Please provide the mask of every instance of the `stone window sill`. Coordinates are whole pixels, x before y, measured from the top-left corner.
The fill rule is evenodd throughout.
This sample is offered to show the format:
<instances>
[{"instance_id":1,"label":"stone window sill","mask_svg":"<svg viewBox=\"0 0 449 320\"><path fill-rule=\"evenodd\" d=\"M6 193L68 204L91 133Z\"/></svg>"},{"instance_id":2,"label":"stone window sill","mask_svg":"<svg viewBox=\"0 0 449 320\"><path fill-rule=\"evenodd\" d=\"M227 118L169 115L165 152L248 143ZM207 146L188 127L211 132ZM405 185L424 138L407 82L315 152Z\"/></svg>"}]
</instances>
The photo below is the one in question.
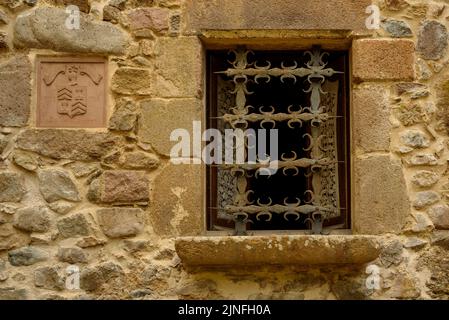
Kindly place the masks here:
<instances>
[{"instance_id":1,"label":"stone window sill","mask_svg":"<svg viewBox=\"0 0 449 320\"><path fill-rule=\"evenodd\" d=\"M175 243L176 251L184 265L193 267L198 266L254 265L315 265L338 264L363 264L375 260L378 256L381 249L376 236L350 235L328 235L324 236L318 235L268 235L266 236L221 236L183 237L177 238Z\"/></svg>"}]
</instances>

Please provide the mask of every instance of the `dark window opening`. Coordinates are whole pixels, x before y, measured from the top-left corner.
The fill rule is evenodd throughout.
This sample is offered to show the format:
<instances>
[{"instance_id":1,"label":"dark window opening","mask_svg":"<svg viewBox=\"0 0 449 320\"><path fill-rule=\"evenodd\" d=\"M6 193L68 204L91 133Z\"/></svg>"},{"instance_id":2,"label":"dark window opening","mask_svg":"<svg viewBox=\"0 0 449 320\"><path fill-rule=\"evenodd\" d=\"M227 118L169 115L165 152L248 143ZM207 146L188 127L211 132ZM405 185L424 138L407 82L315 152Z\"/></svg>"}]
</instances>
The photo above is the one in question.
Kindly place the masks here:
<instances>
[{"instance_id":1,"label":"dark window opening","mask_svg":"<svg viewBox=\"0 0 449 320\"><path fill-rule=\"evenodd\" d=\"M214 164L207 167L207 206L209 230L236 230L236 234L242 234L241 228L249 230L305 230L314 229L314 233L320 233L322 228L337 228L346 229L350 227L349 168L349 138L348 53L340 51L323 51L316 47L310 51L266 51L248 52L243 47L232 51L209 51L207 55L207 100L207 126L222 131L234 128L249 129L274 128L278 130L279 161L281 165L275 174L268 176L256 174L257 167L238 171ZM242 193L248 196L242 201Z\"/></svg>"}]
</instances>

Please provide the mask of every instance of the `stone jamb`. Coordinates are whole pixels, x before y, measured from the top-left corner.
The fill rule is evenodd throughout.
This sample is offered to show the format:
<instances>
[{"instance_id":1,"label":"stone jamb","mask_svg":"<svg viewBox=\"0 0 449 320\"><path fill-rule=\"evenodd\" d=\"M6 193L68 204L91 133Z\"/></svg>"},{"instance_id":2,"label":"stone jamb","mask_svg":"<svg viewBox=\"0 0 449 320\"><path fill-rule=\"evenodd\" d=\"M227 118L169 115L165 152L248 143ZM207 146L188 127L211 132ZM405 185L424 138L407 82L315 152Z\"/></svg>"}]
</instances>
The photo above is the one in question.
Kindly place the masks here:
<instances>
[{"instance_id":1,"label":"stone jamb","mask_svg":"<svg viewBox=\"0 0 449 320\"><path fill-rule=\"evenodd\" d=\"M375 131L380 129L377 124L367 121L366 115L355 115L354 112L369 113L375 108L379 108L377 112L385 112L385 106L391 116L391 110L389 100L389 91L393 83L412 81L415 77L414 46L412 40L396 39L366 39L354 39L350 50L351 60L351 103L351 208L351 234L378 235L390 233L400 234L411 211L403 169L400 160L393 155L390 142L390 137L392 128L389 117L384 115L384 130L388 131L389 135L383 135ZM360 128L374 134L365 134L365 139L359 136L355 137L357 131L361 132ZM371 170L366 170L371 164L378 164L372 168L379 171L374 175ZM363 90L365 98L356 97ZM370 96L379 97L370 102ZM379 120L379 115L373 112L374 116ZM381 174L383 179L378 179Z\"/></svg>"}]
</instances>

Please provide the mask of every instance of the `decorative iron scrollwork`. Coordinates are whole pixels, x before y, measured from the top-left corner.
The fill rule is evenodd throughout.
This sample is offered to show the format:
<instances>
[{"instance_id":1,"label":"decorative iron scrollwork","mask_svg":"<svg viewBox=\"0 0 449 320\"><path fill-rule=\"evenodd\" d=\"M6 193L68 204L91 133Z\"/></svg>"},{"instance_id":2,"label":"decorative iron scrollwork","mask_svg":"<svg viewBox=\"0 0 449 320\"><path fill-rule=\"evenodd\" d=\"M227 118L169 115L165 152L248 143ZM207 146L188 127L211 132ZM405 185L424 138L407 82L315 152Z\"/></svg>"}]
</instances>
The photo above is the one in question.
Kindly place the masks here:
<instances>
[{"instance_id":1,"label":"decorative iron scrollwork","mask_svg":"<svg viewBox=\"0 0 449 320\"><path fill-rule=\"evenodd\" d=\"M330 84L327 80L340 72L328 67L324 59L329 54L321 51L319 47L314 47L303 54L310 58L301 68L296 61L288 65L283 61L279 67L272 67L270 60L263 63L249 61L249 55L255 56L254 52L241 48L231 51L236 58L228 63L233 66L224 71L216 72L230 78L234 86L231 92L235 97L235 105L225 110L219 118L230 127L244 129L256 123L262 128L276 128L277 124L283 122L290 128L301 127L306 123L310 123L310 132L302 135L302 139L306 142L303 150L310 154L309 158L299 157L294 151L289 155L284 153L276 163L283 175L299 175L299 168L307 170L312 186L304 195L305 200L297 199L292 203L286 198L282 204L274 204L270 197L266 203L259 199L251 201L252 190L248 190L247 178L267 167L267 162L236 164L219 164L220 170L229 171L235 184L235 192L232 205L226 205L219 209L231 216L235 223L235 235L246 235L245 225L254 219L268 222L272 220L274 214L281 215L288 221L298 221L303 215L309 223L312 234L322 234L324 220L339 214L338 201L338 164L336 148L336 96L335 84ZM272 106L255 107L247 104L247 96L253 94L247 87L250 82L256 85L269 82L278 77L281 83L291 80L295 83L300 79L306 79L306 88L302 90L310 95L309 106L289 106L286 112L276 112L276 108ZM327 89L333 90L333 94L328 94Z\"/></svg>"}]
</instances>

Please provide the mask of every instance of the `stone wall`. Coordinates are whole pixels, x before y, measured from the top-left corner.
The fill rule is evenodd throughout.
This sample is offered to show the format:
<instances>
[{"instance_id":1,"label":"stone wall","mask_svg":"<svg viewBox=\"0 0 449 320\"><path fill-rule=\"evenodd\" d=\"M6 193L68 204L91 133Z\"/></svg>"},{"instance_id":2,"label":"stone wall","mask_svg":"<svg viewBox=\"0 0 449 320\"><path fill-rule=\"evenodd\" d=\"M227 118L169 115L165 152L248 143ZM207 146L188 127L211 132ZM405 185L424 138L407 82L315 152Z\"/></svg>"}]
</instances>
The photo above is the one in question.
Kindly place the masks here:
<instances>
[{"instance_id":1,"label":"stone wall","mask_svg":"<svg viewBox=\"0 0 449 320\"><path fill-rule=\"evenodd\" d=\"M449 299L449 201L448 142L449 72L448 35L449 5L448 1L406 0L378 0L382 21L380 30L367 30L364 25L369 1L309 1L279 1L207 0L0 0L0 299L160 299L164 298L269 299ZM352 50L352 88L353 235L374 235L380 246L369 254L379 257L369 263L333 266L320 259L308 258L314 266L292 265L197 268L188 268L175 250L176 238L189 236L178 249L195 247L195 236L205 236L204 171L203 165L174 165L169 162L170 132L177 128L191 129L192 121L203 119L205 113L204 52L207 47L225 47L242 43L258 47L301 48L318 41L326 47ZM92 90L81 106L62 111L43 128L41 118L52 103L44 89L63 72L68 84L78 87L65 68L53 77L42 63L52 64L54 56L65 66L76 59L87 66L76 75L89 75L87 90ZM82 120L74 127L64 128L64 117L86 119L85 106L104 107L104 128L94 128ZM75 30L66 27L66 5L76 4L81 11L80 28ZM371 264L380 267L380 289L368 289L366 267ZM74 265L80 269L80 289L67 288L68 267ZM317 240L316 250L332 256L327 240ZM359 249L343 240L337 253ZM87 63L104 65L96 69ZM214 253L216 247L202 249ZM307 241L300 249L307 250Z\"/></svg>"}]
</instances>

